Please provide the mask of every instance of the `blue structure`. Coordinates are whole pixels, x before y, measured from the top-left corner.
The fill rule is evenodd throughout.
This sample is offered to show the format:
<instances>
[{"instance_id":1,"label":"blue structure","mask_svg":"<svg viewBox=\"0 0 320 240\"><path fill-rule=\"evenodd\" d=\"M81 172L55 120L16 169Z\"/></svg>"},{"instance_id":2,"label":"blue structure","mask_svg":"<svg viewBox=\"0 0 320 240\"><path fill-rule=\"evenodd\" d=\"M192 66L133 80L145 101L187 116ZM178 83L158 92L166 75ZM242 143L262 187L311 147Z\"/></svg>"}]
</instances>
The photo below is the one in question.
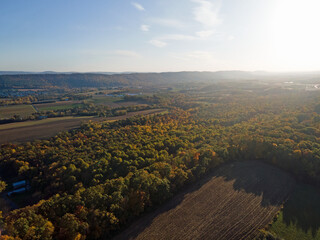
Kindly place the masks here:
<instances>
[{"instance_id":1,"label":"blue structure","mask_svg":"<svg viewBox=\"0 0 320 240\"><path fill-rule=\"evenodd\" d=\"M12 184L13 188L14 189L6 194L9 196L10 196L15 193L22 193L27 191L28 189L28 185L26 181L27 180L21 180L23 181L19 181Z\"/></svg>"}]
</instances>

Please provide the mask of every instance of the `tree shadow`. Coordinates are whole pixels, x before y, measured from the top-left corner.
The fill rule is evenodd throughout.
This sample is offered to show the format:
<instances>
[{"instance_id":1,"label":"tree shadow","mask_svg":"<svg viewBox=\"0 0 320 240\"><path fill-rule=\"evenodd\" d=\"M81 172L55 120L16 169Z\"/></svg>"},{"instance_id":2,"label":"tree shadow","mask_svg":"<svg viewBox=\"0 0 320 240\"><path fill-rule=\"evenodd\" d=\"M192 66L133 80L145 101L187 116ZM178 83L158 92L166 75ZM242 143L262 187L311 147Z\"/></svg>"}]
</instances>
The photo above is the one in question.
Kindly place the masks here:
<instances>
[{"instance_id":1,"label":"tree shadow","mask_svg":"<svg viewBox=\"0 0 320 240\"><path fill-rule=\"evenodd\" d=\"M167 212L175 208L189 195L201 188L210 181L216 178L222 178L226 182L233 181L232 186L235 191L244 191L249 194L253 194L256 196L261 196L261 206L266 207L271 206L275 206L279 207L288 197L294 186L294 180L287 174L279 169L276 168L269 165L258 162L235 162L235 163L224 165L212 173L207 175L181 192L164 204L153 211L144 215L134 222L124 231L115 237L114 239L134 239L147 228L151 225L158 216Z\"/></svg>"},{"instance_id":2,"label":"tree shadow","mask_svg":"<svg viewBox=\"0 0 320 240\"><path fill-rule=\"evenodd\" d=\"M234 181L233 188L237 191L244 191L247 193L262 197L261 205L264 207L270 206L279 206L283 204L288 198L293 189L295 183L292 177L288 174L278 168L274 167L270 165L259 162L247 161L249 162L236 162L225 166L219 169L215 172L215 176L219 176L223 177L227 181Z\"/></svg>"},{"instance_id":3,"label":"tree shadow","mask_svg":"<svg viewBox=\"0 0 320 240\"><path fill-rule=\"evenodd\" d=\"M283 210L283 219L284 223L288 226L292 224L293 225L302 230L306 233L309 231L311 231L313 237L315 237L319 229L320 231L320 192L315 188L309 185L302 184L298 184L295 188L289 200L285 204Z\"/></svg>"},{"instance_id":4,"label":"tree shadow","mask_svg":"<svg viewBox=\"0 0 320 240\"><path fill-rule=\"evenodd\" d=\"M207 178L209 177L206 177L199 182L190 186L189 186L181 192L176 195L171 199L157 208L155 210L141 215L138 220L134 221L133 223L128 226L128 228L114 237L113 240L129 240L134 239L147 228L151 225L153 221L156 217L173 209L176 207L185 199L186 195L187 195L201 188L202 184L203 185L213 177Z\"/></svg>"}]
</instances>

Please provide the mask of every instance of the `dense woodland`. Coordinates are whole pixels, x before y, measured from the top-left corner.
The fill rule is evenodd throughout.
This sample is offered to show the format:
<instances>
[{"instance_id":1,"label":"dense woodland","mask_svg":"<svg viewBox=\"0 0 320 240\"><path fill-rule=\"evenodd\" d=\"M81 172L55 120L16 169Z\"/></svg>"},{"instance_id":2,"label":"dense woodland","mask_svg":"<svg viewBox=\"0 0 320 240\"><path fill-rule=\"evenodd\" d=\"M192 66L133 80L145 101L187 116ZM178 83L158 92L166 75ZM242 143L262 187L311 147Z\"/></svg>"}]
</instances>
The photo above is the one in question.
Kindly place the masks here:
<instances>
[{"instance_id":1,"label":"dense woodland","mask_svg":"<svg viewBox=\"0 0 320 240\"><path fill-rule=\"evenodd\" d=\"M259 86L251 86L251 91L237 90L232 87L211 85L200 89L168 93L155 96L158 107L170 109L168 114L133 118L109 123L86 123L79 129L62 133L48 140L36 141L20 145L10 144L2 145L0 151L0 174L5 181L12 179L27 179L31 186L33 205L15 210L3 217L3 228L6 235L2 239L103 239L114 235L143 213L153 209L170 198L182 188L192 183L220 165L227 162L253 160L266 162L291 173L298 181L310 183L320 188L320 98L318 92L309 92L302 90L279 90L266 91Z\"/></svg>"}]
</instances>

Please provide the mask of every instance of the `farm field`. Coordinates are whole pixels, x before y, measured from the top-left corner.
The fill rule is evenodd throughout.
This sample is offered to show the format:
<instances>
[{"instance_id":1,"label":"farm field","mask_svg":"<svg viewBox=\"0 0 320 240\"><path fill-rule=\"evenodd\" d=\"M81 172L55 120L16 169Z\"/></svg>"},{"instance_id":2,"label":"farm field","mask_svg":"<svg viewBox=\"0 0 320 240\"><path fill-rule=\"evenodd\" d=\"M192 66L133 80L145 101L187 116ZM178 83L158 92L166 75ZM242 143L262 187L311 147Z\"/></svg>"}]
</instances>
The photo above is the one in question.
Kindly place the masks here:
<instances>
[{"instance_id":1,"label":"farm field","mask_svg":"<svg viewBox=\"0 0 320 240\"><path fill-rule=\"evenodd\" d=\"M93 103L99 105L103 105L108 106L111 108L125 107L132 106L147 106L147 104L141 102L133 101L126 101L122 100L125 98L121 97L117 97L103 96L95 96L91 99L87 100L89 103Z\"/></svg>"},{"instance_id":2,"label":"farm field","mask_svg":"<svg viewBox=\"0 0 320 240\"><path fill-rule=\"evenodd\" d=\"M0 130L5 130L18 128L25 127L40 125L55 122L66 120L75 119L87 119L94 118L91 116L85 116L79 117L67 116L65 117L47 118L48 119L30 121L18 122L5 124L1 124L0 126Z\"/></svg>"},{"instance_id":3,"label":"farm field","mask_svg":"<svg viewBox=\"0 0 320 240\"><path fill-rule=\"evenodd\" d=\"M252 239L258 234L258 230L265 227L273 218L289 195L294 186L294 181L290 176L278 169L262 163L254 162L238 162L233 164L225 165L196 185L175 196L174 198L154 212L149 213L135 222L121 234L115 237L115 239L204 239L228 240Z\"/></svg>"},{"instance_id":4,"label":"farm field","mask_svg":"<svg viewBox=\"0 0 320 240\"><path fill-rule=\"evenodd\" d=\"M66 131L73 128L79 127L82 122L92 119L92 117L63 117L59 118L53 118L35 121L31 121L16 123L6 124L1 126L0 133L1 138L0 139L0 144L12 142L16 143L21 142L25 142L34 140L39 139L45 139L53 136L62 131Z\"/></svg>"},{"instance_id":5,"label":"farm field","mask_svg":"<svg viewBox=\"0 0 320 240\"><path fill-rule=\"evenodd\" d=\"M144 110L133 112L129 112L125 115L112 117L103 118L104 121L113 121L122 120L131 117L139 115L150 115L163 113L167 112L166 110L162 109L150 109L148 110Z\"/></svg>"},{"instance_id":6,"label":"farm field","mask_svg":"<svg viewBox=\"0 0 320 240\"><path fill-rule=\"evenodd\" d=\"M43 103L34 105L39 111L43 111L58 110L73 109L71 108L80 107L84 105L80 102L82 101L57 101L59 102L49 103Z\"/></svg>"},{"instance_id":7,"label":"farm field","mask_svg":"<svg viewBox=\"0 0 320 240\"><path fill-rule=\"evenodd\" d=\"M50 118L42 120L21 122L0 125L0 144L12 142L18 143L30 141L38 139L45 139L56 135L57 133L79 127L81 123L89 120L98 121L114 121L123 119L137 115L148 115L153 114L160 113L164 111L163 109L152 109L148 110L134 112L131 112L126 115L106 118L88 117L66 117Z\"/></svg>"},{"instance_id":8,"label":"farm field","mask_svg":"<svg viewBox=\"0 0 320 240\"><path fill-rule=\"evenodd\" d=\"M118 97L102 96L94 96L90 99L86 100L87 102L97 104L101 104L106 105L116 102L123 100L123 97Z\"/></svg>"},{"instance_id":9,"label":"farm field","mask_svg":"<svg viewBox=\"0 0 320 240\"><path fill-rule=\"evenodd\" d=\"M284 208L280 213L278 219L271 225L270 232L275 234L279 237L290 240L320 240L320 208L319 204L320 200L320 192L315 188L311 186L303 184L298 184L295 188L291 196L288 201L284 204Z\"/></svg>"},{"instance_id":10,"label":"farm field","mask_svg":"<svg viewBox=\"0 0 320 240\"><path fill-rule=\"evenodd\" d=\"M27 117L36 112L32 105L14 105L10 106L0 107L0 119L8 119L14 116L14 115L18 115L22 117Z\"/></svg>"}]
</instances>

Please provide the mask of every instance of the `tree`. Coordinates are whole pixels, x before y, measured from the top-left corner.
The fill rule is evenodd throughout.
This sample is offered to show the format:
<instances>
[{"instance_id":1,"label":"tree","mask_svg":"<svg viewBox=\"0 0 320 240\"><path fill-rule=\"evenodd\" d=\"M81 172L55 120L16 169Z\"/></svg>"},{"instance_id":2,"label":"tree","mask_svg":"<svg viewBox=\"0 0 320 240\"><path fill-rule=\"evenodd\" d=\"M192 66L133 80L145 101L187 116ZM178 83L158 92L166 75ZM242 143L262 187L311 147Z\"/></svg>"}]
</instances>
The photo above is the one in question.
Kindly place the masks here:
<instances>
[{"instance_id":1,"label":"tree","mask_svg":"<svg viewBox=\"0 0 320 240\"><path fill-rule=\"evenodd\" d=\"M4 191L7 185L6 184L4 181L0 181L0 192Z\"/></svg>"}]
</instances>

